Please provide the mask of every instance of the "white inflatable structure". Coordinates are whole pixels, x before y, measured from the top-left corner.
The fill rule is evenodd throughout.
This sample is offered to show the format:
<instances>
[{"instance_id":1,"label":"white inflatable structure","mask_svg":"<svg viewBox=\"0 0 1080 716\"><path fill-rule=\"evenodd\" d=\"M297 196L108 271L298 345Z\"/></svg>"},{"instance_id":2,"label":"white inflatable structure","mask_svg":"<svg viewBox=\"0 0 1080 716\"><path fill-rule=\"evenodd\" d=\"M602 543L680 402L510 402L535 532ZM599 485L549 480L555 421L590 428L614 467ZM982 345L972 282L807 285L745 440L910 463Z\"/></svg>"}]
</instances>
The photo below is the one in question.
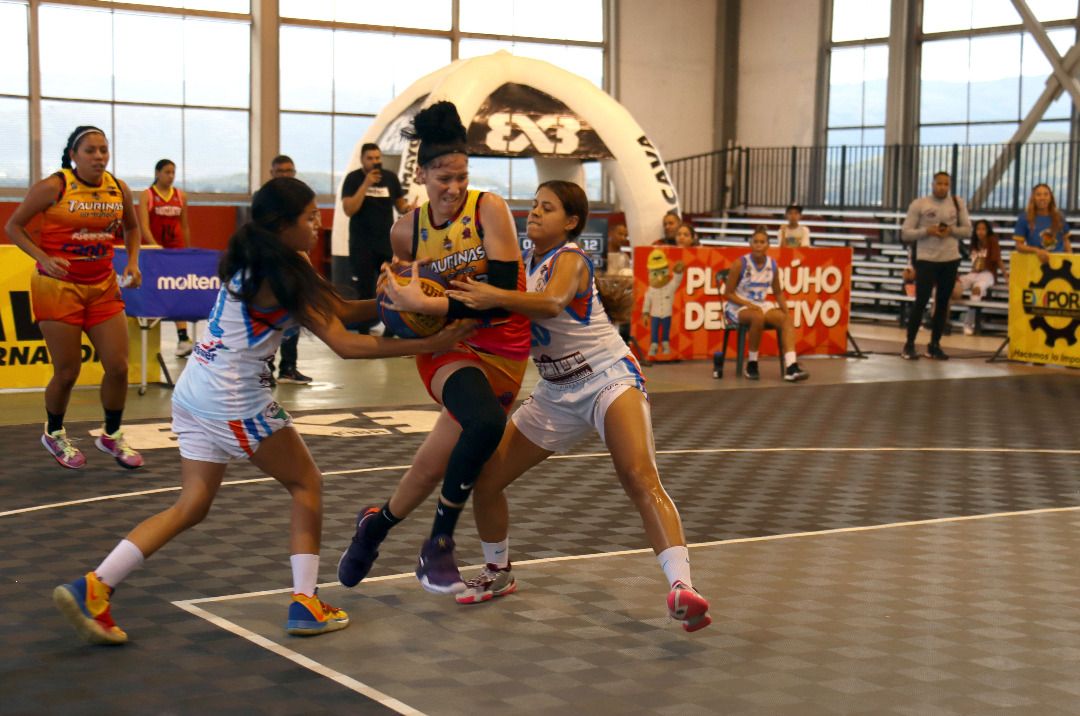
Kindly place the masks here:
<instances>
[{"instance_id":1,"label":"white inflatable structure","mask_svg":"<svg viewBox=\"0 0 1080 716\"><path fill-rule=\"evenodd\" d=\"M539 180L568 179L583 185L582 157L601 160L613 181L633 244L648 245L662 234L662 217L668 210L678 210L678 199L659 154L627 110L603 90L583 78L544 61L519 57L500 51L491 55L457 61L416 81L383 109L353 150L346 172L360 168L360 147L367 142L377 143L385 156L400 156L398 176L409 199L426 199L424 189L415 182L417 143L402 139L400 133L417 111L438 101L449 100L455 104L469 133L470 154L535 158ZM348 256L348 220L341 207L339 186L333 226L333 256Z\"/></svg>"}]
</instances>

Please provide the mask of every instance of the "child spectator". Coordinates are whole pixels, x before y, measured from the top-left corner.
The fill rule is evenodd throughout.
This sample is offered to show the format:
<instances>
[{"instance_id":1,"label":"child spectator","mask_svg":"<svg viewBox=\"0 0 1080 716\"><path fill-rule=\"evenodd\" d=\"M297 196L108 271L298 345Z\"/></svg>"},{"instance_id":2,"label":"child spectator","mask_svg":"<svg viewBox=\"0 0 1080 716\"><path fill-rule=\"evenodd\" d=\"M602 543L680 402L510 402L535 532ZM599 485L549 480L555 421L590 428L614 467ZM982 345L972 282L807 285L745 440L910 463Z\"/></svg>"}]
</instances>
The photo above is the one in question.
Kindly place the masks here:
<instances>
[{"instance_id":1,"label":"child spectator","mask_svg":"<svg viewBox=\"0 0 1080 716\"><path fill-rule=\"evenodd\" d=\"M786 210L787 224L780 227L778 233L779 245L783 248L807 247L811 245L809 228L799 224L802 213L802 206L792 203Z\"/></svg>"},{"instance_id":2,"label":"child spectator","mask_svg":"<svg viewBox=\"0 0 1080 716\"><path fill-rule=\"evenodd\" d=\"M974 226L974 232L970 242L971 270L958 278L952 298L960 301L965 290L970 290L972 300L981 299L995 282L998 272L1004 270L999 243L993 229L986 220L978 220ZM964 335L973 335L975 328L975 308L969 308L965 314Z\"/></svg>"}]
</instances>

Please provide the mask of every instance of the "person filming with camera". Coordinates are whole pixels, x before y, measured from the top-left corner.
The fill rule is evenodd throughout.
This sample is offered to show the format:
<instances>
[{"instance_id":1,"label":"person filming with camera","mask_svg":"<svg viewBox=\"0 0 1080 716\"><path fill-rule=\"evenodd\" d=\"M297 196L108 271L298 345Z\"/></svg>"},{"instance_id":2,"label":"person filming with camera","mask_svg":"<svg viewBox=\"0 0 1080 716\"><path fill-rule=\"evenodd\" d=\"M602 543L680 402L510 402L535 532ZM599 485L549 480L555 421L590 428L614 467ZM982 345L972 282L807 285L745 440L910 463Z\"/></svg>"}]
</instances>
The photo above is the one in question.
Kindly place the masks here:
<instances>
[{"instance_id":1,"label":"person filming with camera","mask_svg":"<svg viewBox=\"0 0 1080 716\"><path fill-rule=\"evenodd\" d=\"M377 280L383 263L391 261L393 254L390 243L390 230L394 220L394 209L403 214L414 208L406 199L398 178L393 172L383 170L381 149L375 143L365 143L361 149L361 168L348 173L342 185L341 198L343 211L349 218L349 258L358 299L375 298ZM367 333L373 325L360 326L361 333Z\"/></svg>"}]
</instances>

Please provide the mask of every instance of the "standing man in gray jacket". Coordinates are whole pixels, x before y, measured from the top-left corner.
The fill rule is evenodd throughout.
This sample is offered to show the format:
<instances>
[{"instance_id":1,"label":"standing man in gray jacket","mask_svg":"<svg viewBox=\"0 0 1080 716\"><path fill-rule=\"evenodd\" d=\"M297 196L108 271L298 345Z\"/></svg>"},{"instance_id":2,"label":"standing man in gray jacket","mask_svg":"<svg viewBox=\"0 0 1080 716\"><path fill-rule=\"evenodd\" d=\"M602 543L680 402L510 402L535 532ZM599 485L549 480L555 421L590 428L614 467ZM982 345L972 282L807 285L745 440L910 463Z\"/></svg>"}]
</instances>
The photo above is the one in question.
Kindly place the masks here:
<instances>
[{"instance_id":1,"label":"standing man in gray jacket","mask_svg":"<svg viewBox=\"0 0 1080 716\"><path fill-rule=\"evenodd\" d=\"M932 292L936 291L931 340L927 350L927 357L945 361L949 357L942 351L939 342L948 318L949 300L956 280L961 257L959 247L960 240L970 238L972 226L964 201L951 193L951 176L944 171L934 174L933 194L915 199L909 207L901 232L902 242L915 245L915 274L916 292L914 306L908 322L906 342L900 355L905 359L912 360L919 359L914 344L923 313L929 301Z\"/></svg>"}]
</instances>

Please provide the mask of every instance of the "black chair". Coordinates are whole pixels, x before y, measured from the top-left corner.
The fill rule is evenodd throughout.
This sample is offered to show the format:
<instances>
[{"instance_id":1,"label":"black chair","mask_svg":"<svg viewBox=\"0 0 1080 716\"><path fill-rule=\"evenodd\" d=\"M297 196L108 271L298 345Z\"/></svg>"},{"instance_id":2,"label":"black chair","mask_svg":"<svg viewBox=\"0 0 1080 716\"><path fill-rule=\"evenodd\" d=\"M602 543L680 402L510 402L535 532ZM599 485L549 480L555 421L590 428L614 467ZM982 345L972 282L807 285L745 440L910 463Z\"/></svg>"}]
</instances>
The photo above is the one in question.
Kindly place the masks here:
<instances>
[{"instance_id":1,"label":"black chair","mask_svg":"<svg viewBox=\"0 0 1080 716\"><path fill-rule=\"evenodd\" d=\"M725 315L724 321L722 349L714 353L713 360L713 378L718 379L722 378L730 334L736 331L737 339L736 371L739 378L743 377L743 369L749 324L731 323ZM777 335L778 354L781 380L783 379L786 367L784 361L782 338L782 330L779 326L774 327L766 324L764 330L775 330Z\"/></svg>"}]
</instances>

